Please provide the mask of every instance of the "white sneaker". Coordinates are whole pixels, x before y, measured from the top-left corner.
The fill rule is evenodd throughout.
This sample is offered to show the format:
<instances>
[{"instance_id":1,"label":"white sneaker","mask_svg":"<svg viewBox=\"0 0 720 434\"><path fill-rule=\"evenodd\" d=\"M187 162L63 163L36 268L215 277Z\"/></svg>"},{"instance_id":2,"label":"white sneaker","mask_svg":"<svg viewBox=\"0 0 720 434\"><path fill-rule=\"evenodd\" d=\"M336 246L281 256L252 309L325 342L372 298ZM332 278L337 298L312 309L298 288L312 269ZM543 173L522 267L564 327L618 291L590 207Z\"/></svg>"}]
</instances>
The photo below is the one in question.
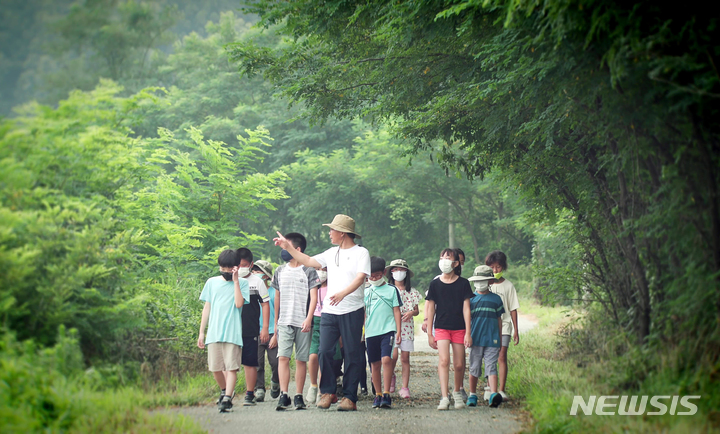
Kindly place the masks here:
<instances>
[{"instance_id":1,"label":"white sneaker","mask_svg":"<svg viewBox=\"0 0 720 434\"><path fill-rule=\"evenodd\" d=\"M490 397L492 393L488 390L489 391L485 391L484 394L483 398L485 401L489 401Z\"/></svg>"},{"instance_id":2,"label":"white sneaker","mask_svg":"<svg viewBox=\"0 0 720 434\"><path fill-rule=\"evenodd\" d=\"M465 407L465 404L463 398L462 392L458 391L454 392L453 393L453 397L454 405L455 409L461 409Z\"/></svg>"},{"instance_id":3,"label":"white sneaker","mask_svg":"<svg viewBox=\"0 0 720 434\"><path fill-rule=\"evenodd\" d=\"M504 401L508 400L508 395L503 391L499 391L500 395L502 396L503 400Z\"/></svg>"},{"instance_id":4,"label":"white sneaker","mask_svg":"<svg viewBox=\"0 0 720 434\"><path fill-rule=\"evenodd\" d=\"M448 410L450 403L450 401L448 397L442 397L437 408L437 410Z\"/></svg>"},{"instance_id":5,"label":"white sneaker","mask_svg":"<svg viewBox=\"0 0 720 434\"><path fill-rule=\"evenodd\" d=\"M318 387L315 387L311 386L308 391L306 396L306 400L308 404L313 404L316 402L318 391Z\"/></svg>"}]
</instances>

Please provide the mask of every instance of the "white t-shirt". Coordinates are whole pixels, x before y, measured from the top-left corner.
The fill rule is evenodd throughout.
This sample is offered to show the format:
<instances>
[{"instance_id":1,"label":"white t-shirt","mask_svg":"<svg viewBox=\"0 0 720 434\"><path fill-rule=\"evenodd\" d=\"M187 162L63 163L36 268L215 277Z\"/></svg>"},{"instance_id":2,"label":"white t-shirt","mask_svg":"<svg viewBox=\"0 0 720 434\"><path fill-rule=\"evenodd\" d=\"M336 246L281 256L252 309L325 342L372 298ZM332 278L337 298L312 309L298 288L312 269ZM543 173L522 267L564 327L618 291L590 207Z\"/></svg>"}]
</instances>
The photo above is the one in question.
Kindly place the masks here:
<instances>
[{"instance_id":1,"label":"white t-shirt","mask_svg":"<svg viewBox=\"0 0 720 434\"><path fill-rule=\"evenodd\" d=\"M497 283L490 285L490 291L500 296L503 302L505 312L502 315L502 335L512 335L513 329L511 311L519 309L519 304L515 287L509 280L505 279L502 283Z\"/></svg>"},{"instance_id":2,"label":"white t-shirt","mask_svg":"<svg viewBox=\"0 0 720 434\"><path fill-rule=\"evenodd\" d=\"M357 245L347 249L331 248L313 257L323 266L327 268L328 277L327 281L328 287L324 304L321 312L337 315L353 312L364 307L364 284L360 285L358 289L346 296L339 304L332 306L328 298L346 289L359 273L363 273L367 276L371 275L370 256L368 250Z\"/></svg>"}]
</instances>

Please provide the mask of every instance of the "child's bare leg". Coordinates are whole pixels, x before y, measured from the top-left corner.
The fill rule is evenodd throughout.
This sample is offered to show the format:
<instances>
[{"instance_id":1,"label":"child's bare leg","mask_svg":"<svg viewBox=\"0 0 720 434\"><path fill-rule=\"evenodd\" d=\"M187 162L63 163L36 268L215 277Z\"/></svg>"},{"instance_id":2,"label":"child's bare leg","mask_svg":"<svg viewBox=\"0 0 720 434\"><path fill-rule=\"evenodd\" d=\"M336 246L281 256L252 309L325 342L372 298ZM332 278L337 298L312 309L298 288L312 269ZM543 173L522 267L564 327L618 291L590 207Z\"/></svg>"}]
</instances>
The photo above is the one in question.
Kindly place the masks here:
<instances>
[{"instance_id":1,"label":"child's bare leg","mask_svg":"<svg viewBox=\"0 0 720 434\"><path fill-rule=\"evenodd\" d=\"M453 343L452 346L453 357L454 375L454 391L459 391L463 387L463 383L465 371L465 356L464 345L462 344Z\"/></svg>"},{"instance_id":2,"label":"child's bare leg","mask_svg":"<svg viewBox=\"0 0 720 434\"><path fill-rule=\"evenodd\" d=\"M226 389L225 395L233 397L236 383L237 379L237 370L234 371L224 371L225 381L225 391Z\"/></svg>"},{"instance_id":3,"label":"child's bare leg","mask_svg":"<svg viewBox=\"0 0 720 434\"><path fill-rule=\"evenodd\" d=\"M491 392L497 392L498 390L497 385L498 387L498 376L496 375L491 375L489 376L488 377L488 382L490 389Z\"/></svg>"},{"instance_id":4,"label":"child's bare leg","mask_svg":"<svg viewBox=\"0 0 720 434\"><path fill-rule=\"evenodd\" d=\"M410 353L407 351L401 351L402 374L402 382L404 389L409 387L410 363Z\"/></svg>"},{"instance_id":5,"label":"child's bare leg","mask_svg":"<svg viewBox=\"0 0 720 434\"><path fill-rule=\"evenodd\" d=\"M440 384L442 397L448 397L448 389L450 354L449 355L450 340L442 340L436 342L437 344L439 355L438 373Z\"/></svg>"},{"instance_id":6,"label":"child's bare leg","mask_svg":"<svg viewBox=\"0 0 720 434\"><path fill-rule=\"evenodd\" d=\"M393 364L393 358L385 356L387 357L382 357L382 362L381 360L383 372L383 381L385 385L385 390L384 388L383 393L389 393L389 390L393 372L392 368ZM381 389L376 389L378 393Z\"/></svg>"},{"instance_id":7,"label":"child's bare leg","mask_svg":"<svg viewBox=\"0 0 720 434\"><path fill-rule=\"evenodd\" d=\"M475 394L477 390L478 378L479 377L473 377L475 376L471 375L469 377L469 392Z\"/></svg>"},{"instance_id":8,"label":"child's bare leg","mask_svg":"<svg viewBox=\"0 0 720 434\"><path fill-rule=\"evenodd\" d=\"M296 394L302 394L303 392L306 375L307 369L307 362L301 361L296 361L296 374L295 378L296 382Z\"/></svg>"},{"instance_id":9,"label":"child's bare leg","mask_svg":"<svg viewBox=\"0 0 720 434\"><path fill-rule=\"evenodd\" d=\"M382 391L381 369L382 363L381 361L371 362L371 375L372 383L375 389L376 393L381 393Z\"/></svg>"},{"instance_id":10,"label":"child's bare leg","mask_svg":"<svg viewBox=\"0 0 720 434\"><path fill-rule=\"evenodd\" d=\"M498 382L499 390L505 391L505 387L507 376L508 369L507 362L507 357L508 347L500 347L500 351L498 361Z\"/></svg>"},{"instance_id":11,"label":"child's bare leg","mask_svg":"<svg viewBox=\"0 0 720 434\"><path fill-rule=\"evenodd\" d=\"M399 356L400 351L398 347L394 347L392 353L392 363L390 368L392 373L394 373L397 363Z\"/></svg>"},{"instance_id":12,"label":"child's bare leg","mask_svg":"<svg viewBox=\"0 0 720 434\"><path fill-rule=\"evenodd\" d=\"M307 364L308 369L311 383L312 386L318 386L318 379L319 359L317 354L310 354L308 363Z\"/></svg>"},{"instance_id":13,"label":"child's bare leg","mask_svg":"<svg viewBox=\"0 0 720 434\"><path fill-rule=\"evenodd\" d=\"M222 391L226 389L226 383L225 372L223 371L212 371L213 375L216 382Z\"/></svg>"},{"instance_id":14,"label":"child's bare leg","mask_svg":"<svg viewBox=\"0 0 720 434\"><path fill-rule=\"evenodd\" d=\"M290 369L289 365L290 357L278 357L278 375L280 383L280 388L282 392L287 394L289 386L290 376Z\"/></svg>"},{"instance_id":15,"label":"child's bare leg","mask_svg":"<svg viewBox=\"0 0 720 434\"><path fill-rule=\"evenodd\" d=\"M244 366L245 379L246 385L246 391L253 392L257 381L257 367Z\"/></svg>"}]
</instances>

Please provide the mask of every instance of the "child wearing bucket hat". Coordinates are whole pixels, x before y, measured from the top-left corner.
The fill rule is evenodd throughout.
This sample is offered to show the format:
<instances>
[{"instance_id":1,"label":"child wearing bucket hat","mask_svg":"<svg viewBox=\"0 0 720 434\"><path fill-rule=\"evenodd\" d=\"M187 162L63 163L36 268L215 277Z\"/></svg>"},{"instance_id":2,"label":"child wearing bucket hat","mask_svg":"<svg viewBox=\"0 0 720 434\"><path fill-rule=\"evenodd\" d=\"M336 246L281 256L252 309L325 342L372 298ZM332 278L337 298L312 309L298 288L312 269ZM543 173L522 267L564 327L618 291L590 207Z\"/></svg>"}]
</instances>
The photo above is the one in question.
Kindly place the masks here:
<instances>
[{"instance_id":1,"label":"child wearing bucket hat","mask_svg":"<svg viewBox=\"0 0 720 434\"><path fill-rule=\"evenodd\" d=\"M476 406L478 399L476 394L478 379L481 375L483 360L485 365L485 375L488 379L488 383L490 388L488 400L491 407L497 407L503 400L497 389L498 381L497 363L502 341L502 315L504 311L502 299L498 295L491 293L489 289L494 280L493 270L489 266L481 265L474 270L473 276L468 279L474 286L476 291L470 301L471 315L471 335L473 344L470 351L470 394L467 400L467 406L472 407Z\"/></svg>"},{"instance_id":2,"label":"child wearing bucket hat","mask_svg":"<svg viewBox=\"0 0 720 434\"><path fill-rule=\"evenodd\" d=\"M412 287L411 278L415 275L409 268L407 261L403 259L395 259L385 268L385 273L389 283L397 287L400 295L402 303L400 307L401 319L401 341L399 346L395 346L393 350L392 365L393 374L390 386L390 393L394 392L395 388L396 377L394 372L398 359L401 358L402 370L402 387L399 392L400 397L406 399L410 398L409 384L410 368L410 352L414 351L414 322L413 317L419 315L419 303L421 299L421 295L416 289Z\"/></svg>"},{"instance_id":3,"label":"child wearing bucket hat","mask_svg":"<svg viewBox=\"0 0 720 434\"><path fill-rule=\"evenodd\" d=\"M328 288L321 315L319 353L321 377L319 386L322 395L317 403L317 408L326 409L337 399L336 390L336 378L333 366L333 358L335 354L335 344L342 338L345 361L345 370L343 378L343 398L338 407L339 411L356 411L357 393L364 362L364 355L361 342L364 317L364 281L371 273L369 251L355 243L355 239L360 237L355 228L355 220L346 215L337 214L331 223L322 225L330 228L329 236L332 244L336 246L312 257L294 249L287 239L279 232L274 240L275 245L287 250L293 258L303 265L317 269L327 267L328 277Z\"/></svg>"}]
</instances>

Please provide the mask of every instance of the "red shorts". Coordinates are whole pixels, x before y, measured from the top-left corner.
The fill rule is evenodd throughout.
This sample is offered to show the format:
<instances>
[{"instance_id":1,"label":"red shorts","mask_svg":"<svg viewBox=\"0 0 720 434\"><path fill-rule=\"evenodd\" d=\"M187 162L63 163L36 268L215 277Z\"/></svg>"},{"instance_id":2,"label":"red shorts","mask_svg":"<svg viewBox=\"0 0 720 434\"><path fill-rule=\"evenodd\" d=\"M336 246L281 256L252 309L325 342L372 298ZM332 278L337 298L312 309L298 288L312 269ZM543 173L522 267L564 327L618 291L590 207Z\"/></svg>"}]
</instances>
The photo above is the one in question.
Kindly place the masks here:
<instances>
[{"instance_id":1,"label":"red shorts","mask_svg":"<svg viewBox=\"0 0 720 434\"><path fill-rule=\"evenodd\" d=\"M450 340L451 343L464 344L465 330L455 330L439 329L435 328L435 341L446 340Z\"/></svg>"}]
</instances>

